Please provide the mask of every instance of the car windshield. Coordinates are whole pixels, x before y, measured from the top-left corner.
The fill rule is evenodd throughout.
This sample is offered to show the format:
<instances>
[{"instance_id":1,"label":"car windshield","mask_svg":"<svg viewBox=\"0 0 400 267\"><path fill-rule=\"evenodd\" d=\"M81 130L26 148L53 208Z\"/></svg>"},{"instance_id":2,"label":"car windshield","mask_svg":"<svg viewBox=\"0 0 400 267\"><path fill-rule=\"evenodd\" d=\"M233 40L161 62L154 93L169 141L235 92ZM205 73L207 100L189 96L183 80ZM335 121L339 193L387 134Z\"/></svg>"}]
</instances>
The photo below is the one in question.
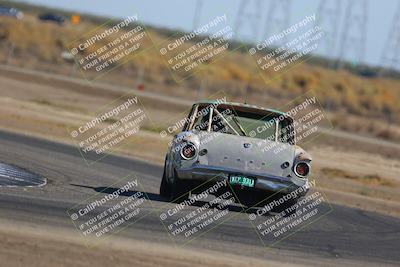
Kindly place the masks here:
<instances>
[{"instance_id":1,"label":"car windshield","mask_svg":"<svg viewBox=\"0 0 400 267\"><path fill-rule=\"evenodd\" d=\"M202 131L206 131L210 128L211 131L255 138L274 141L276 140L277 128L277 118L279 115L275 113L265 114L260 114L236 109L232 106L226 107L219 107L213 110L213 115L210 121L210 106L199 107L193 123L193 130ZM278 124L278 141L286 143L290 141L288 127L289 122L284 120L284 121ZM211 122L211 127L208 126Z\"/></svg>"},{"instance_id":2,"label":"car windshield","mask_svg":"<svg viewBox=\"0 0 400 267\"><path fill-rule=\"evenodd\" d=\"M229 134L233 134L261 139L275 140L276 124L273 116L268 116L260 114L253 113L235 110L234 108L224 108L218 107L215 111L213 115L212 125L211 130L217 132L221 132Z\"/></svg>"}]
</instances>

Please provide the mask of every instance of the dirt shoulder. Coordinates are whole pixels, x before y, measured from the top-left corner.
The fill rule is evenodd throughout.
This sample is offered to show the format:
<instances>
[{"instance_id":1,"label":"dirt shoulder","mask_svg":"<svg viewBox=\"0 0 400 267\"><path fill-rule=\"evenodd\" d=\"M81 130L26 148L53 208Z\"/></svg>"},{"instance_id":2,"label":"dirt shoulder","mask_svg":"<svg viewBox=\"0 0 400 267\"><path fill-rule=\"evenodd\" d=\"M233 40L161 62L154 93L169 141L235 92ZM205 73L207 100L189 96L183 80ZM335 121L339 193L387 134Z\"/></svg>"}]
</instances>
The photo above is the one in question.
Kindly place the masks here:
<instances>
[{"instance_id":1,"label":"dirt shoulder","mask_svg":"<svg viewBox=\"0 0 400 267\"><path fill-rule=\"evenodd\" d=\"M158 266L169 267L181 267L185 266L196 267L266 267L289 267L322 266L326 267L347 266L355 267L374 266L381 266L380 264L368 263L350 260L331 258L323 258L295 252L291 256L287 255L283 258L279 251L266 251L265 259L260 259L218 252L211 250L176 247L130 239L115 237L106 241L99 243L94 247L88 247L81 236L77 236L76 232L68 229L34 225L29 223L13 222L0 218L0 258L1 266L26 267L66 267L75 266L79 267L88 266L104 267L113 266L123 267L127 266L154 267Z\"/></svg>"},{"instance_id":2,"label":"dirt shoulder","mask_svg":"<svg viewBox=\"0 0 400 267\"><path fill-rule=\"evenodd\" d=\"M135 266L156 267L160 266L169 267L187 266L196 267L213 266L217 267L228 266L239 266L243 267L248 266L265 266L266 262L259 260L231 255L217 254L210 251L196 251L151 243L152 244L136 240L130 240L114 238L110 241L104 242L93 247L87 247L81 238L80 239L77 235L66 230L16 224L11 225L10 223L1 221L0 240L0 261L3 266L23 267L28 266L33 267L94 266L101 267L116 266L120 267L129 266ZM304 265L290 265L272 261L268 261L268 266L306 266Z\"/></svg>"},{"instance_id":3,"label":"dirt shoulder","mask_svg":"<svg viewBox=\"0 0 400 267\"><path fill-rule=\"evenodd\" d=\"M377 139L372 140L347 134L334 134L324 133L322 138L305 148L313 154L313 173L318 183L319 188L328 192L330 202L400 217L400 197L398 193L400 188L400 179L398 175L400 171L400 151L396 146L381 142ZM25 134L68 144L76 145L69 135L68 128L75 127L93 119L93 115L97 107L111 103L117 97L127 92L127 88L112 88L108 86L79 87L71 81L64 81L54 86L53 81L34 79L38 74L31 74L27 75L17 72L12 72L14 76L6 75L0 75L0 87L1 91L0 100L0 129ZM156 130L143 129L135 135L135 142L125 142L112 153L143 159L157 165L162 165L167 148L172 136L162 138ZM149 117L154 118L154 124L170 121L174 118L179 118L187 114L186 106L182 104L172 105L173 99L159 95L144 95L146 110Z\"/></svg>"}]
</instances>

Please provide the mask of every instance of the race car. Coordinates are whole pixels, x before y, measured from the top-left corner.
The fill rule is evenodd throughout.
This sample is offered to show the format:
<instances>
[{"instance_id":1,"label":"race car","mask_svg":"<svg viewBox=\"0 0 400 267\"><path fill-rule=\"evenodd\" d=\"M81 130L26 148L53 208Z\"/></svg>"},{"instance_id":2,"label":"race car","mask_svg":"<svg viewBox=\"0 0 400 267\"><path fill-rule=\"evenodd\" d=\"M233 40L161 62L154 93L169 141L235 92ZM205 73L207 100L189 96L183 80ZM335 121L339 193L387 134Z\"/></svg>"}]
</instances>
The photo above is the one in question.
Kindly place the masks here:
<instances>
[{"instance_id":1,"label":"race car","mask_svg":"<svg viewBox=\"0 0 400 267\"><path fill-rule=\"evenodd\" d=\"M309 178L311 171L311 156L304 150L296 144L295 128L293 118L282 112L246 104L213 100L215 101L202 101L194 104L188 116L184 121L182 131L174 136L166 155L163 175L160 187L160 195L170 200L178 202L191 194L198 187L208 181L226 181L229 187L233 189L240 203L247 207L262 206L271 201L289 195L278 209L282 209L295 205L298 200L306 194L309 188Z\"/></svg>"}]
</instances>

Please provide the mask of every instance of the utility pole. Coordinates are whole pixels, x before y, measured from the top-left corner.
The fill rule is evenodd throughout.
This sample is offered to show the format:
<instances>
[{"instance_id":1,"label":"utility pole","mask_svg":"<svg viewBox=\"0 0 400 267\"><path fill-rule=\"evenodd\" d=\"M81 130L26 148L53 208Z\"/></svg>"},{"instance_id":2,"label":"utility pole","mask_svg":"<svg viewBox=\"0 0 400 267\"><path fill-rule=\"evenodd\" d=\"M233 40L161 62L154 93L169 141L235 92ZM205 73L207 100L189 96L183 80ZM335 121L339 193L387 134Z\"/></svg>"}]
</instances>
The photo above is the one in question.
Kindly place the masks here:
<instances>
[{"instance_id":1,"label":"utility pole","mask_svg":"<svg viewBox=\"0 0 400 267\"><path fill-rule=\"evenodd\" d=\"M259 36L259 32L262 16L262 4L261 0L241 0L238 11L236 21L234 26L234 30L236 39L243 42L246 41L256 42Z\"/></svg>"},{"instance_id":2,"label":"utility pole","mask_svg":"<svg viewBox=\"0 0 400 267\"><path fill-rule=\"evenodd\" d=\"M14 55L15 45L13 42L11 43L10 43L9 47L8 56L7 54L6 64L9 64L11 61Z\"/></svg>"},{"instance_id":3,"label":"utility pole","mask_svg":"<svg viewBox=\"0 0 400 267\"><path fill-rule=\"evenodd\" d=\"M207 86L207 81L205 79L201 79L199 89L198 87L197 95L197 99L199 100L203 98L204 97L204 93Z\"/></svg>"},{"instance_id":4,"label":"utility pole","mask_svg":"<svg viewBox=\"0 0 400 267\"><path fill-rule=\"evenodd\" d=\"M341 37L341 44L339 52L339 59L338 68L343 68L343 60L349 60L351 56L352 58L353 65L355 65L363 62L365 55L367 31L368 13L368 0L349 0L346 8L343 29Z\"/></svg>"},{"instance_id":5,"label":"utility pole","mask_svg":"<svg viewBox=\"0 0 400 267\"><path fill-rule=\"evenodd\" d=\"M135 85L135 89L142 90L144 90L143 78L144 76L144 69L141 65L140 67L138 67L136 78Z\"/></svg>"}]
</instances>

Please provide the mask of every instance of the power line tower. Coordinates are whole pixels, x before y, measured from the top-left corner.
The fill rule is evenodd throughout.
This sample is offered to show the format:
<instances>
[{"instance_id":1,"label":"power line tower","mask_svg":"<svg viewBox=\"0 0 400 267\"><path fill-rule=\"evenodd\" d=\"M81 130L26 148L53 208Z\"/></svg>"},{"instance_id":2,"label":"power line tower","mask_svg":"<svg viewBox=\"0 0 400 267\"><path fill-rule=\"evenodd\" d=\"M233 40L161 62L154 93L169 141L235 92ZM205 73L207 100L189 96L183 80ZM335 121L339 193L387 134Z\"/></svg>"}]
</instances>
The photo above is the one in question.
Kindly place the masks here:
<instances>
[{"instance_id":1,"label":"power line tower","mask_svg":"<svg viewBox=\"0 0 400 267\"><path fill-rule=\"evenodd\" d=\"M347 59L348 60L352 57L353 66L354 65L364 62L365 51L366 47L365 48L367 33L368 9L368 0L348 0L345 15L343 29L341 37L341 44L339 52L339 57L338 68L341 68L343 65L343 61Z\"/></svg>"},{"instance_id":2,"label":"power line tower","mask_svg":"<svg viewBox=\"0 0 400 267\"><path fill-rule=\"evenodd\" d=\"M267 38L273 34L281 32L290 27L290 19L291 11L290 13L292 1L290 0L272 0L268 11L267 16L265 23L265 29L264 38ZM286 37L281 40L282 43L286 43L287 39Z\"/></svg>"},{"instance_id":3,"label":"power line tower","mask_svg":"<svg viewBox=\"0 0 400 267\"><path fill-rule=\"evenodd\" d=\"M393 21L384 50L382 54L381 64L385 69L400 70L400 3L395 14ZM383 72L380 73L383 74Z\"/></svg>"},{"instance_id":4,"label":"power line tower","mask_svg":"<svg viewBox=\"0 0 400 267\"><path fill-rule=\"evenodd\" d=\"M324 56L334 58L335 56L336 42L338 35L338 31L342 5L342 0L320 0L316 21L316 26L320 26L325 34L325 37L320 44L320 51Z\"/></svg>"},{"instance_id":5,"label":"power line tower","mask_svg":"<svg viewBox=\"0 0 400 267\"><path fill-rule=\"evenodd\" d=\"M261 0L241 0L239 7L237 16L236 21L234 26L234 30L237 40L244 41L251 41L255 42L258 38L259 34L259 26L261 21L262 15L262 4Z\"/></svg>"},{"instance_id":6,"label":"power line tower","mask_svg":"<svg viewBox=\"0 0 400 267\"><path fill-rule=\"evenodd\" d=\"M193 30L197 29L198 26L199 28L200 17L201 19L201 13L203 6L204 3L203 0L196 0L195 13L194 11L193 26L192 24Z\"/></svg>"}]
</instances>

